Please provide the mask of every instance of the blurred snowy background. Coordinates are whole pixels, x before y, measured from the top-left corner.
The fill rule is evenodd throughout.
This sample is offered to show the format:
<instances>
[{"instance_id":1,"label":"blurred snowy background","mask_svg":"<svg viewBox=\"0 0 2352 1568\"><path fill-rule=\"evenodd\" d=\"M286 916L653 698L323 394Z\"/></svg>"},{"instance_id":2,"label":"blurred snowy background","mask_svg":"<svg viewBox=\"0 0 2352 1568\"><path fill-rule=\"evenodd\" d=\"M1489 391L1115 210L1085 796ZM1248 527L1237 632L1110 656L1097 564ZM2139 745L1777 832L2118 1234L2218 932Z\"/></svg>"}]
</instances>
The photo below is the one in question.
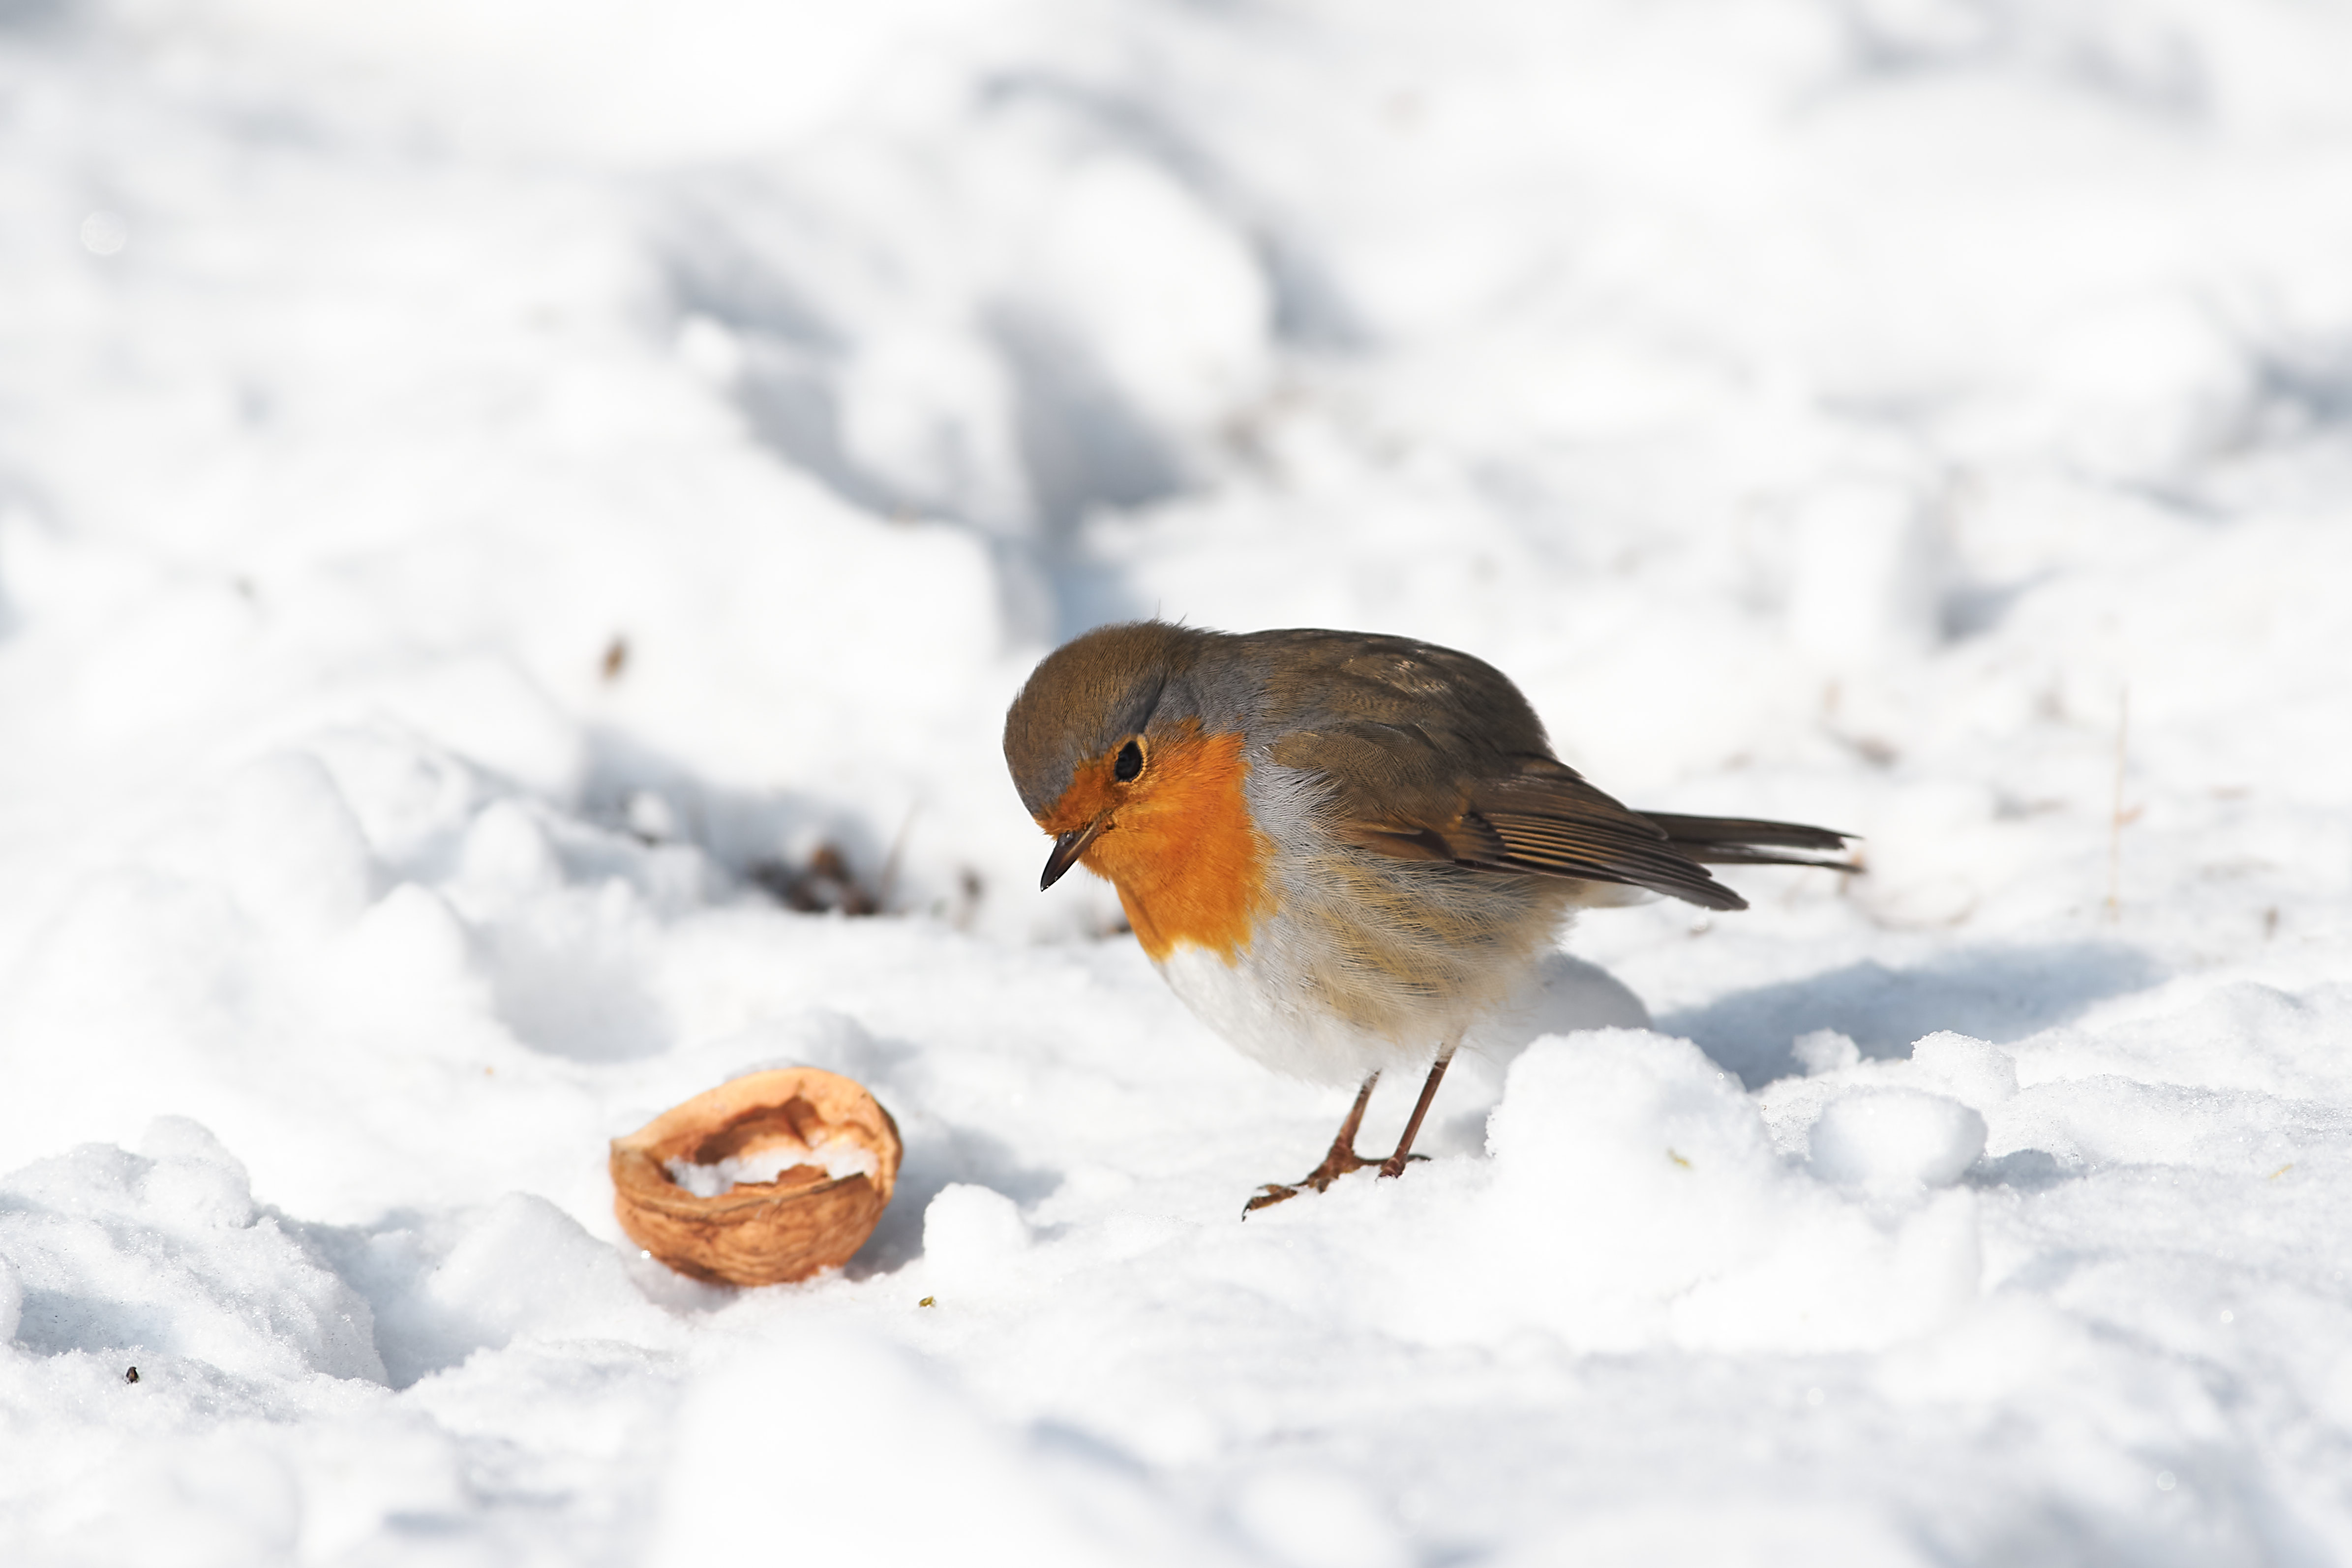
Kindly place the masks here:
<instances>
[{"instance_id":1,"label":"blurred snowy background","mask_svg":"<svg viewBox=\"0 0 2352 1568\"><path fill-rule=\"evenodd\" d=\"M757 1554L1023 1564L2332 1563L2352 1548L2352 7L2335 0L895 0L882 5L0 0L0 1556L14 1563L682 1563ZM1457 1073L1423 1167L1238 1222L1241 1198L1317 1153L1346 1097L1278 1081L1228 1052L1160 987L1098 883L1034 891L1042 851L996 751L1003 708L1036 657L1088 624L1155 611L1227 629L1318 624L1412 634L1480 653L1522 682L1567 758L1633 805L1818 820L1866 836L1867 878L1735 872L1754 910L1711 920L1675 903L1588 916L1518 1035L1609 1022ZM743 1294L686 1285L618 1243L604 1142L727 1076L792 1060L851 1072L898 1114L909 1152L894 1211L845 1276Z\"/></svg>"}]
</instances>

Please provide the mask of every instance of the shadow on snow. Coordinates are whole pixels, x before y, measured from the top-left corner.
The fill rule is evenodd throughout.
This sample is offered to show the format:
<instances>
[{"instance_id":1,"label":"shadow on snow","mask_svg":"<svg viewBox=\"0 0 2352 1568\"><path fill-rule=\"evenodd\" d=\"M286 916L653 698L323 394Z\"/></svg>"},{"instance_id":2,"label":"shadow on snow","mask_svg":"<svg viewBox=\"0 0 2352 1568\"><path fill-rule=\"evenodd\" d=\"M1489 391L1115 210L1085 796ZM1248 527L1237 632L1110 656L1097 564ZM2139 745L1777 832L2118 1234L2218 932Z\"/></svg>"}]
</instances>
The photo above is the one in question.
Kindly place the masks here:
<instances>
[{"instance_id":1,"label":"shadow on snow","mask_svg":"<svg viewBox=\"0 0 2352 1568\"><path fill-rule=\"evenodd\" d=\"M1916 969L1894 970L1870 960L1803 979L1762 986L1658 1017L1659 1030L1688 1038L1751 1089L1803 1070L1791 1051L1797 1037L1825 1028L1853 1037L1865 1058L1905 1058L1916 1039L1942 1029L2003 1045L2074 1018L2099 1000L2147 988L2162 977L2154 962L2135 949L2109 943L2078 942L2052 947L1980 949L1960 952Z\"/></svg>"}]
</instances>

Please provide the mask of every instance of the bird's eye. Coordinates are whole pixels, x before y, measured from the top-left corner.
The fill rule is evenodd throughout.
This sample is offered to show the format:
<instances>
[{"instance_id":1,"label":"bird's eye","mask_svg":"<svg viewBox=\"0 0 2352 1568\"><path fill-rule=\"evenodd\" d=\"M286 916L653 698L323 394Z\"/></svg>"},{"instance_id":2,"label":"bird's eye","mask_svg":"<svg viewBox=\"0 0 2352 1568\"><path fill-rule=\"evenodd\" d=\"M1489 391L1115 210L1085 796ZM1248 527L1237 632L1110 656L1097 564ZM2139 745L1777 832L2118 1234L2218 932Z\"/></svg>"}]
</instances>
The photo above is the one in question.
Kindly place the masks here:
<instances>
[{"instance_id":1,"label":"bird's eye","mask_svg":"<svg viewBox=\"0 0 2352 1568\"><path fill-rule=\"evenodd\" d=\"M1131 782L1140 773L1144 763L1144 753L1139 740L1130 739L1118 752L1114 763L1114 776L1120 783Z\"/></svg>"}]
</instances>

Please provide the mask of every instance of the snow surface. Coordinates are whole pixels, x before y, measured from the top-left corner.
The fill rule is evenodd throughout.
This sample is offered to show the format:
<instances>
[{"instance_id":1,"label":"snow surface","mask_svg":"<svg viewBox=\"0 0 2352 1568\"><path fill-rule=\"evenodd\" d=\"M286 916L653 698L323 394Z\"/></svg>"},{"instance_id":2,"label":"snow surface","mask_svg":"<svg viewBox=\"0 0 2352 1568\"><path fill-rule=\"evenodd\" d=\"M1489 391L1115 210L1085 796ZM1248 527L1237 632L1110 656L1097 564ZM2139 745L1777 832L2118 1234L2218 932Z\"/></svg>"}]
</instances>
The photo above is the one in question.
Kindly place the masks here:
<instances>
[{"instance_id":1,"label":"snow surface","mask_svg":"<svg viewBox=\"0 0 2352 1568\"><path fill-rule=\"evenodd\" d=\"M2352 1550L2352 8L2337 0L1318 0L321 6L280 0L18 0L0 5L0 1561L31 1564L922 1563L1266 1564L2332 1563ZM1865 836L1867 877L1735 870L1753 910L1713 919L1672 902L1590 914L1488 1053L1456 1068L1412 1173L1239 1218L1248 1191L1313 1163L1348 1097L1274 1079L1223 1048L1166 993L1087 878L1035 892L1044 847L1003 774L1000 715L1035 658L1087 624L1154 610L1226 628L1319 624L1404 632L1475 650L1520 679L1568 758L1634 805L1817 820ZM906 1134L897 1201L847 1270L741 1293L673 1278L619 1239L605 1141L734 1074L793 1062L864 1080ZM1363 1142L1393 1137L1410 1096L1389 1087Z\"/></svg>"},{"instance_id":2,"label":"snow surface","mask_svg":"<svg viewBox=\"0 0 2352 1568\"><path fill-rule=\"evenodd\" d=\"M783 1172L809 1164L835 1180L855 1174L873 1174L879 1166L874 1151L849 1140L824 1140L811 1148L793 1142L769 1145L750 1155L727 1157L708 1165L679 1159L667 1160L664 1166L671 1182L697 1196L714 1197L727 1194L739 1184L756 1185L773 1184Z\"/></svg>"}]
</instances>

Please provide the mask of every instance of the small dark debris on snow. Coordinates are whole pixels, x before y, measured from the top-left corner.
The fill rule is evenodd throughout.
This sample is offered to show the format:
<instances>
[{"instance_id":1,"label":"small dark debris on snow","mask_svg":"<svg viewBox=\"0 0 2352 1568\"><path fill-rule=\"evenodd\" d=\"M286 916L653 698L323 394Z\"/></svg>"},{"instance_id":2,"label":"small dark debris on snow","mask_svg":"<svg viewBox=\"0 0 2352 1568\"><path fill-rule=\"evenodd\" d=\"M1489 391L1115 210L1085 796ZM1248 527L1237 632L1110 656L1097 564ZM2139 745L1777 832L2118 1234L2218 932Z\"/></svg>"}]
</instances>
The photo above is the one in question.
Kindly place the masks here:
<instances>
[{"instance_id":1,"label":"small dark debris on snow","mask_svg":"<svg viewBox=\"0 0 2352 1568\"><path fill-rule=\"evenodd\" d=\"M802 912L838 912L846 916L873 916L883 911L882 893L858 879L837 847L828 843L816 847L803 865L795 866L779 858L761 858L746 868L745 877L788 908Z\"/></svg>"},{"instance_id":2,"label":"small dark debris on snow","mask_svg":"<svg viewBox=\"0 0 2352 1568\"><path fill-rule=\"evenodd\" d=\"M123 1380L128 1384L136 1384L141 1381L139 1370L134 1364L127 1368Z\"/></svg>"},{"instance_id":3,"label":"small dark debris on snow","mask_svg":"<svg viewBox=\"0 0 2352 1568\"><path fill-rule=\"evenodd\" d=\"M630 648L626 637L616 634L611 640L604 653L601 662L602 678L608 683L617 681L625 671L630 655Z\"/></svg>"}]
</instances>

